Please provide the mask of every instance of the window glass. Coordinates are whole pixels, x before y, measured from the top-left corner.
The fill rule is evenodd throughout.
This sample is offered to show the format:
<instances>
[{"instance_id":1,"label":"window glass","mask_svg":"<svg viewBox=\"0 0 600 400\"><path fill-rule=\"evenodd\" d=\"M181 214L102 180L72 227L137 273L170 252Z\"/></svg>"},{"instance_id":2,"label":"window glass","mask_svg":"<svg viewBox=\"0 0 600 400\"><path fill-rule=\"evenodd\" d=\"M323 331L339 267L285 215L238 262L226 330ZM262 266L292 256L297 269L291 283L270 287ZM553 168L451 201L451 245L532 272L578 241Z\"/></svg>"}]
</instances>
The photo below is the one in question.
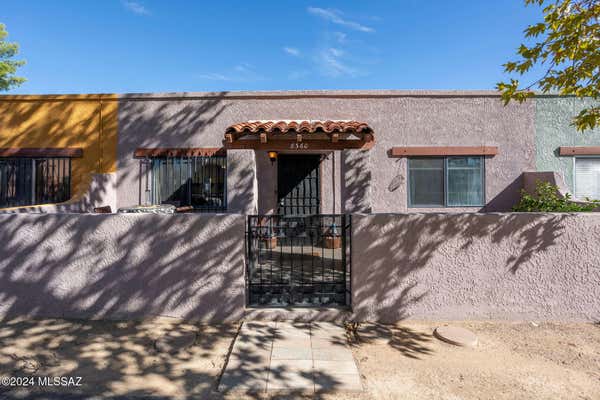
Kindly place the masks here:
<instances>
[{"instance_id":1,"label":"window glass","mask_svg":"<svg viewBox=\"0 0 600 400\"><path fill-rule=\"evenodd\" d=\"M409 207L427 207L482 206L484 202L484 157L465 157L409 158Z\"/></svg>"},{"instance_id":2,"label":"window glass","mask_svg":"<svg viewBox=\"0 0 600 400\"><path fill-rule=\"evenodd\" d=\"M444 206L444 158L430 158L428 159L409 159L409 200L410 206L416 207L439 206Z\"/></svg>"},{"instance_id":3,"label":"window glass","mask_svg":"<svg viewBox=\"0 0 600 400\"><path fill-rule=\"evenodd\" d=\"M594 199L600 199L600 158L575 158L575 197L578 199L583 199L587 198Z\"/></svg>"},{"instance_id":4,"label":"window glass","mask_svg":"<svg viewBox=\"0 0 600 400\"><path fill-rule=\"evenodd\" d=\"M483 180L482 157L448 157L447 178L448 185L447 202L449 206L477 206L483 204Z\"/></svg>"}]
</instances>

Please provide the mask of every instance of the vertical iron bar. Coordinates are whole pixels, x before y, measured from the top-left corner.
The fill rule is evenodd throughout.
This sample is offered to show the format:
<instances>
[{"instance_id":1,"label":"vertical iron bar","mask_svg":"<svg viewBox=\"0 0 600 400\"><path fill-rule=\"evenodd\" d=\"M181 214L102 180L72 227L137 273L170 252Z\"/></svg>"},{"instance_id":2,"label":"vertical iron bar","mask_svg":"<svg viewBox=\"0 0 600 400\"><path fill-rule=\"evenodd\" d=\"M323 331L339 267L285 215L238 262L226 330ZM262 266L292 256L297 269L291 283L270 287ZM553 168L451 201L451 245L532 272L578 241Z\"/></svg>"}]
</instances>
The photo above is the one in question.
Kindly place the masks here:
<instances>
[{"instance_id":1,"label":"vertical iron bar","mask_svg":"<svg viewBox=\"0 0 600 400\"><path fill-rule=\"evenodd\" d=\"M50 201L53 203L57 202L56 201L56 195L55 178L56 180L55 173L55 160L57 159L50 159L51 165L51 181L50 179L51 184L50 193L51 191L50 197Z\"/></svg>"},{"instance_id":2,"label":"vertical iron bar","mask_svg":"<svg viewBox=\"0 0 600 400\"><path fill-rule=\"evenodd\" d=\"M67 160L68 166L68 177L66 186L67 190L67 199L70 199L71 197L71 192L72 172L72 161L70 158Z\"/></svg>"},{"instance_id":3,"label":"vertical iron bar","mask_svg":"<svg viewBox=\"0 0 600 400\"><path fill-rule=\"evenodd\" d=\"M65 189L64 188L65 165L65 163L66 159L62 158L60 163L60 167L61 171L60 174L59 185L61 193L60 198L61 196L61 201L65 201L64 196Z\"/></svg>"},{"instance_id":4,"label":"vertical iron bar","mask_svg":"<svg viewBox=\"0 0 600 400\"><path fill-rule=\"evenodd\" d=\"M192 182L193 180L193 188L196 189L199 187L198 182L198 158L200 157L194 157L194 168ZM192 195L198 196L198 193L193 190L192 191ZM199 207L198 204L194 204L194 207Z\"/></svg>"},{"instance_id":5,"label":"vertical iron bar","mask_svg":"<svg viewBox=\"0 0 600 400\"><path fill-rule=\"evenodd\" d=\"M254 265L257 270L259 274L259 281L257 286L259 295L259 301L262 303L264 299L263 294L264 286L263 288L264 276L265 272L263 266L265 261L262 253L264 245L261 235L262 223L260 217L256 217L253 221L254 221L253 226L256 227L256 235L255 240L257 243L258 250L257 253L257 259ZM264 249L268 251L268 248Z\"/></svg>"},{"instance_id":6,"label":"vertical iron bar","mask_svg":"<svg viewBox=\"0 0 600 400\"><path fill-rule=\"evenodd\" d=\"M283 251L283 247L286 242L287 244L288 234L289 236L289 231L284 231L283 233L282 242L279 246L279 261L280 259L279 268L279 276L280 274L279 283L281 285L283 285L283 270L284 266ZM281 227L280 229L286 229L288 228L282 220L280 218L279 223ZM281 295L283 296L283 289Z\"/></svg>"},{"instance_id":7,"label":"vertical iron bar","mask_svg":"<svg viewBox=\"0 0 600 400\"><path fill-rule=\"evenodd\" d=\"M304 291L305 293L304 286L304 253L303 249L304 245L304 239L303 239L301 240L300 241L300 277L299 282L300 288L302 295L302 300L304 300ZM310 227L307 227L306 230L309 231ZM309 237L311 236L307 233Z\"/></svg>"},{"instance_id":8,"label":"vertical iron bar","mask_svg":"<svg viewBox=\"0 0 600 400\"><path fill-rule=\"evenodd\" d=\"M8 194L7 196L8 186L7 174L8 168L8 160L6 163L2 163L0 166L0 184L1 182L0 191L0 201L7 206L8 206Z\"/></svg>"},{"instance_id":9,"label":"vertical iron bar","mask_svg":"<svg viewBox=\"0 0 600 400\"><path fill-rule=\"evenodd\" d=\"M41 163L42 173L42 188L41 192L42 194L41 203L46 203L47 193L47 185L48 175L47 162L43 159Z\"/></svg>"},{"instance_id":10,"label":"vertical iron bar","mask_svg":"<svg viewBox=\"0 0 600 400\"><path fill-rule=\"evenodd\" d=\"M352 250L353 252L352 243L353 240L352 235L352 216L350 213L348 216L347 233L348 249L348 253L345 265L345 269L346 269L348 273L348 278L347 276L348 282L347 284L348 288L348 298L347 305L352 307L352 270L353 266L352 261Z\"/></svg>"},{"instance_id":11,"label":"vertical iron bar","mask_svg":"<svg viewBox=\"0 0 600 400\"><path fill-rule=\"evenodd\" d=\"M21 205L22 204L21 195L21 160L19 159L15 165L16 165L15 182L15 197L17 205Z\"/></svg>"},{"instance_id":12,"label":"vertical iron bar","mask_svg":"<svg viewBox=\"0 0 600 400\"><path fill-rule=\"evenodd\" d=\"M325 261L326 253L324 244L323 231L324 233L323 216L319 220L319 233L320 237L319 238L321 254L321 284L320 289L321 295L320 302L323 303L323 297L325 286Z\"/></svg>"},{"instance_id":13,"label":"vertical iron bar","mask_svg":"<svg viewBox=\"0 0 600 400\"><path fill-rule=\"evenodd\" d=\"M228 195L227 197L228 188L227 186L228 178L227 159L226 155L222 157L222 169L224 176L223 184L222 189L222 200L221 205L223 213L227 208Z\"/></svg>"},{"instance_id":14,"label":"vertical iron bar","mask_svg":"<svg viewBox=\"0 0 600 400\"><path fill-rule=\"evenodd\" d=\"M178 197L179 197L179 202L180 206L186 206L185 202L183 198L184 195L182 187L184 185L182 184L183 178L183 155L182 157L180 154L178 163L179 165L179 180L177 189L180 193Z\"/></svg>"},{"instance_id":15,"label":"vertical iron bar","mask_svg":"<svg viewBox=\"0 0 600 400\"><path fill-rule=\"evenodd\" d=\"M5 174L5 167L6 163L1 160L0 161L0 206L4 207L7 206L7 201L5 198L4 193L4 189L6 185L4 176Z\"/></svg>"},{"instance_id":16,"label":"vertical iron bar","mask_svg":"<svg viewBox=\"0 0 600 400\"><path fill-rule=\"evenodd\" d=\"M346 243L346 237L347 227L346 214L342 214L341 218L342 220L341 236L341 240L342 254L341 252L342 260L342 279L344 291L344 305L347 305L348 301L347 300L348 297L347 292L347 281L346 283L347 277L346 270L347 266L346 259L346 250L347 252Z\"/></svg>"},{"instance_id":17,"label":"vertical iron bar","mask_svg":"<svg viewBox=\"0 0 600 400\"><path fill-rule=\"evenodd\" d=\"M188 155L186 156L185 157L185 165L184 184L184 188L186 200L186 206L191 206L191 184L190 180L191 174L191 159L189 155Z\"/></svg>"}]
</instances>

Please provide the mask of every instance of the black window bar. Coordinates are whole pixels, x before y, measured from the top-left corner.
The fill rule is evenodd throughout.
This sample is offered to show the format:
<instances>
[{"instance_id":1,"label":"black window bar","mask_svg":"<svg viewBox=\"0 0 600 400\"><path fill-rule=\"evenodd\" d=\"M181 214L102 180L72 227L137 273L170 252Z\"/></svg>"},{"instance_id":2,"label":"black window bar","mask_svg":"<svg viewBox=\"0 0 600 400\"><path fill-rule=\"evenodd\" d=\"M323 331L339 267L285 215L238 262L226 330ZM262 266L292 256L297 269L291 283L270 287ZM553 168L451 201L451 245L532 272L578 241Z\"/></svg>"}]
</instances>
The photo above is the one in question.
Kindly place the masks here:
<instances>
[{"instance_id":1,"label":"black window bar","mask_svg":"<svg viewBox=\"0 0 600 400\"><path fill-rule=\"evenodd\" d=\"M0 158L0 207L12 207L43 204L58 203L66 201L70 198L71 174L71 158Z\"/></svg>"},{"instance_id":2,"label":"black window bar","mask_svg":"<svg viewBox=\"0 0 600 400\"><path fill-rule=\"evenodd\" d=\"M191 156L150 158L152 181L152 191L151 200L153 204L172 204L178 207L185 206L192 206L195 212L226 212L226 170L227 166L226 156L218 155L210 156Z\"/></svg>"}]
</instances>

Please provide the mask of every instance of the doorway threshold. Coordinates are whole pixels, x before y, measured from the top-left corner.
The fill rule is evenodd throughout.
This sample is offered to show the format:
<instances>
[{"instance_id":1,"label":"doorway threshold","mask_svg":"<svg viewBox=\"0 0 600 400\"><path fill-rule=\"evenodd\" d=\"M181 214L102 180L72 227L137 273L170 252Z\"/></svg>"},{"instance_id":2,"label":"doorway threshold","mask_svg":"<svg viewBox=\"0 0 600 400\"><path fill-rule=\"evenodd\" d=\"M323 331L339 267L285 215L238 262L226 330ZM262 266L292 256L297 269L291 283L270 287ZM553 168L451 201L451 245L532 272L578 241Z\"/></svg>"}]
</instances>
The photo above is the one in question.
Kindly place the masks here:
<instances>
[{"instance_id":1,"label":"doorway threshold","mask_svg":"<svg viewBox=\"0 0 600 400\"><path fill-rule=\"evenodd\" d=\"M245 308L243 320L250 320L277 321L289 321L312 322L314 321L339 322L339 323L352 320L352 311L350 307L344 306L321 307L295 306L280 306L276 307L264 306L253 306Z\"/></svg>"}]
</instances>

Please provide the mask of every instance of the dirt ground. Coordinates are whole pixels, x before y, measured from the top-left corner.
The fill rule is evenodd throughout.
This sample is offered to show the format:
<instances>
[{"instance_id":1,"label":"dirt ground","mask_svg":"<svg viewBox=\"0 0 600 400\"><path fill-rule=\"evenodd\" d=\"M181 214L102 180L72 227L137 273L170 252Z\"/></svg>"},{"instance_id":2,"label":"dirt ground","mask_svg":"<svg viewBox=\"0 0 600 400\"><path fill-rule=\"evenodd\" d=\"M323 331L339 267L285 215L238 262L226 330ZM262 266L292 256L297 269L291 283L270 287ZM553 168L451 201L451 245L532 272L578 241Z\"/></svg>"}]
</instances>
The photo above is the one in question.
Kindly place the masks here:
<instances>
[{"instance_id":1,"label":"dirt ground","mask_svg":"<svg viewBox=\"0 0 600 400\"><path fill-rule=\"evenodd\" d=\"M455 322L451 324L469 328L478 335L480 343L475 349L457 347L439 341L431 335L434 327L443 323L407 322L393 326L362 324L355 335L348 335L365 387L365 392L325 394L327 399L600 399L600 324L573 324L482 322ZM38 384L26 387L0 386L0 397L18 398L22 395L37 397L43 393L50 395L78 394L106 396L181 398L190 397L204 399L241 398L240 394L230 394L224 397L214 390L238 327L234 325L209 326L162 319L137 322L83 321L46 319L4 321L0 323L0 377L81 377L81 386L42 386ZM165 333L165 332L197 332L195 344L175 354L160 353L155 349L155 340Z\"/></svg>"},{"instance_id":2,"label":"dirt ground","mask_svg":"<svg viewBox=\"0 0 600 400\"><path fill-rule=\"evenodd\" d=\"M451 322L452 325L465 327L478 335L479 343L476 349L462 348L441 342L431 335L434 328L441 324L411 322L392 327L370 325L360 329L362 341L354 347L354 355L371 399L529 399L600 399L600 324L551 324L487 322Z\"/></svg>"}]
</instances>

